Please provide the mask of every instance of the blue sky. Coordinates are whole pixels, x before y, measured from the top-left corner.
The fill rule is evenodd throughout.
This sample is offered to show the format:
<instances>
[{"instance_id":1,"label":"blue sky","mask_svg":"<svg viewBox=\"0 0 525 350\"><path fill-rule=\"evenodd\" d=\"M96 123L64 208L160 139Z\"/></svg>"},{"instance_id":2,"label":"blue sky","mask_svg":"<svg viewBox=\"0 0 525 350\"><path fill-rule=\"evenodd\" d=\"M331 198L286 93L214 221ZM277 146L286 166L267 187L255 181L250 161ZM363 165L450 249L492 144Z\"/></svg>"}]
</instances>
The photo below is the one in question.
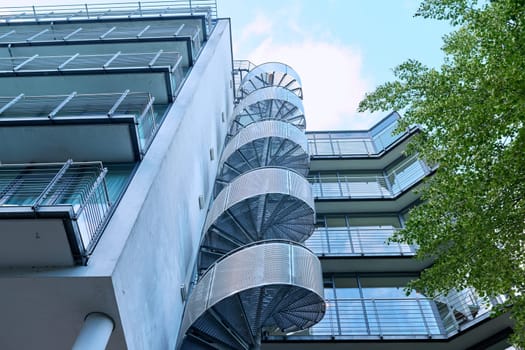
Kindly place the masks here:
<instances>
[{"instance_id":1,"label":"blue sky","mask_svg":"<svg viewBox=\"0 0 525 350\"><path fill-rule=\"evenodd\" d=\"M325 1L303 0L270 0L262 1L218 0L219 15L232 18L232 31L235 58L247 58L257 64L267 61L280 61L291 65L301 76L304 88L304 101L308 130L318 130L368 128L387 113L369 114L356 112L357 105L367 91L372 91L377 85L393 79L392 68L409 58L415 58L430 66L438 67L444 58L440 49L443 35L453 29L446 23L413 16L419 5L418 0L329 0Z\"/></svg>"},{"instance_id":2,"label":"blue sky","mask_svg":"<svg viewBox=\"0 0 525 350\"><path fill-rule=\"evenodd\" d=\"M443 35L452 29L447 23L413 17L420 0L258 0L217 0L220 17L231 17L235 59L248 59L257 64L269 61L278 61L290 64L300 75L303 81L305 110L308 130L355 129L368 128L387 113L369 114L356 112L357 105L367 91L372 91L376 86L393 78L392 68L409 58L415 58L430 66L438 67L442 63L443 56L440 50ZM86 1L64 0L0 0L0 6L20 6L36 4L81 3ZM110 2L102 0L88 2Z\"/></svg>"}]
</instances>

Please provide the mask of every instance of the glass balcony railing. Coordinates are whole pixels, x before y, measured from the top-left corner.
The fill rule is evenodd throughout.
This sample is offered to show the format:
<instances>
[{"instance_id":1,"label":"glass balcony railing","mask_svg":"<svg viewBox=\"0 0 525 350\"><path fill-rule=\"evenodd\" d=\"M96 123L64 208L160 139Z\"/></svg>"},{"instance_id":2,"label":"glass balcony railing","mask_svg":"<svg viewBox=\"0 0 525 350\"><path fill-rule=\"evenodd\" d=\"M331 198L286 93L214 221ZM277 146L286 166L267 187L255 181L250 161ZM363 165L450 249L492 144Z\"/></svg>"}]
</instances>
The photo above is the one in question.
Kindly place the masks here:
<instances>
[{"instance_id":1,"label":"glass balcony railing","mask_svg":"<svg viewBox=\"0 0 525 350\"><path fill-rule=\"evenodd\" d=\"M322 339L326 336L357 339L363 339L381 337L403 338L412 339L419 336L425 338L431 337L444 339L470 327L489 316L491 307L471 289L467 289L461 292L454 292L445 297L441 297L436 299L421 297L391 298L337 298L327 299L327 308L325 316L322 321L305 332L287 335L291 340L295 337L314 339ZM283 334L274 333L269 336Z\"/></svg>"},{"instance_id":2,"label":"glass balcony railing","mask_svg":"<svg viewBox=\"0 0 525 350\"><path fill-rule=\"evenodd\" d=\"M72 55L50 56L34 55L30 57L18 57L0 58L0 78L23 74L27 75L48 77L52 75L58 75L63 79L67 79L66 74L83 75L82 86L90 84L86 81L86 74L123 73L129 75L135 73L139 74L153 72L159 72L167 75L160 78L160 84L168 90L163 93L169 96L175 96L183 81L185 74L182 63L182 55L177 52L166 52L159 50L158 52L144 53L119 53L87 55L77 53ZM137 91L144 91L141 86L137 81L134 86ZM69 79L65 84L74 85ZM121 77L115 77L115 80L122 80ZM132 85L134 81L126 82ZM165 84L168 79L170 84ZM31 82L36 84L33 78ZM149 86L154 84L150 81ZM57 81L58 85L62 81Z\"/></svg>"},{"instance_id":3,"label":"glass balcony railing","mask_svg":"<svg viewBox=\"0 0 525 350\"><path fill-rule=\"evenodd\" d=\"M15 97L0 97L0 121L26 121L30 125L33 121L44 120L66 121L78 120L93 121L97 119L116 119L120 117L133 118L138 127L138 141L143 152L147 149L161 120L165 106L159 106L154 110L154 98L146 93L133 93L126 91L120 94L78 94L74 92L69 95L35 96L26 96L22 94Z\"/></svg>"},{"instance_id":4,"label":"glass balcony railing","mask_svg":"<svg viewBox=\"0 0 525 350\"><path fill-rule=\"evenodd\" d=\"M318 324L311 328L309 335L350 336L413 336L417 335L428 336L443 335L443 330L440 326L440 323L433 310L433 300L426 298L358 299L327 299L327 309L324 319Z\"/></svg>"},{"instance_id":5,"label":"glass balcony railing","mask_svg":"<svg viewBox=\"0 0 525 350\"><path fill-rule=\"evenodd\" d=\"M152 17L176 15L206 15L212 18L217 18L217 0L188 0L176 1L158 0L156 1L134 1L112 2L85 4L73 4L26 6L19 6L5 7L0 10L0 22L34 21L36 22L58 20L63 20L108 19L122 17L134 18L143 17Z\"/></svg>"},{"instance_id":6,"label":"glass balcony railing","mask_svg":"<svg viewBox=\"0 0 525 350\"><path fill-rule=\"evenodd\" d=\"M168 70L177 76L177 81L181 81L183 76L181 64L182 57L180 53L176 52L165 52L161 50L160 51L151 53L123 53L87 55L81 54L54 56L42 56L36 55L29 57L18 57L0 58L0 72L12 72L55 71L63 71L82 70L101 69L107 70L118 69L124 69L143 68L149 69L168 68Z\"/></svg>"},{"instance_id":7,"label":"glass balcony railing","mask_svg":"<svg viewBox=\"0 0 525 350\"><path fill-rule=\"evenodd\" d=\"M107 171L100 162L85 162L75 163L70 160L62 164L55 163L49 164L34 164L0 165L0 209L3 213L16 212L25 209L38 212L44 210L48 212L68 210L72 212L72 219L76 221L82 244L82 251L89 250L101 231L112 206L105 179Z\"/></svg>"},{"instance_id":8,"label":"glass balcony railing","mask_svg":"<svg viewBox=\"0 0 525 350\"><path fill-rule=\"evenodd\" d=\"M393 132L398 126L399 115L394 112L381 121L369 130L365 131L327 132L313 132L307 133L310 155L315 156L365 156L376 155L382 152L388 148L399 139L404 136L407 132L397 133Z\"/></svg>"},{"instance_id":9,"label":"glass balcony railing","mask_svg":"<svg viewBox=\"0 0 525 350\"><path fill-rule=\"evenodd\" d=\"M309 180L312 184L313 192L314 196L318 198L336 198L340 197L349 198L394 198L419 181L429 174L431 170L425 163L415 157L411 157L395 168L387 172L386 175L380 174L366 174L362 175L352 174L340 174L330 175L320 174L309 176Z\"/></svg>"},{"instance_id":10,"label":"glass balcony railing","mask_svg":"<svg viewBox=\"0 0 525 350\"><path fill-rule=\"evenodd\" d=\"M55 42L68 43L80 41L97 41L126 40L130 39L135 40L148 40L162 38L190 38L192 49L192 57L196 58L202 46L203 35L199 26L185 23L180 23L176 25L168 21L168 23L152 23L141 25L117 22L104 25L97 23L93 24L87 23L76 23L56 24L33 26L26 26L19 28L13 29L13 27L6 26L0 30L0 44L34 43L41 42Z\"/></svg>"},{"instance_id":11,"label":"glass balcony railing","mask_svg":"<svg viewBox=\"0 0 525 350\"><path fill-rule=\"evenodd\" d=\"M416 246L399 243L387 243L388 239L392 236L397 228L365 227L353 227L349 228L341 227L324 227L320 228L316 228L313 234L304 244L318 255L339 256L359 256L410 255L416 255Z\"/></svg>"}]
</instances>

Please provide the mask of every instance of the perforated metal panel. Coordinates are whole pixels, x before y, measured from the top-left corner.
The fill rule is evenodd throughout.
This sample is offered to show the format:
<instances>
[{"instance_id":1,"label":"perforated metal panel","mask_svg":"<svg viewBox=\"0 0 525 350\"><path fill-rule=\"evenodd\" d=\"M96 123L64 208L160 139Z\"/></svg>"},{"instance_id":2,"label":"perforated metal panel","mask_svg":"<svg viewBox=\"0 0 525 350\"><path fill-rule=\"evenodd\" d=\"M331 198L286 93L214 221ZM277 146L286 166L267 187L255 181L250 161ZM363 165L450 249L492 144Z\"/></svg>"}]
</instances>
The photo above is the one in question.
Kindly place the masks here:
<instances>
[{"instance_id":1,"label":"perforated metal panel","mask_svg":"<svg viewBox=\"0 0 525 350\"><path fill-rule=\"evenodd\" d=\"M240 87L241 100L233 111L228 144L224 149L214 190L216 197L208 213L197 266L201 277L188 301L182 326L183 342L181 349L203 348L216 349L254 349L260 341L261 331L278 329L287 332L301 330L320 322L325 312L321 267L318 259L311 251L296 243L305 241L313 232L315 216L311 184L305 179L309 163L300 78L290 67L279 63L269 63L256 68L245 77Z\"/></svg>"},{"instance_id":2,"label":"perforated metal panel","mask_svg":"<svg viewBox=\"0 0 525 350\"><path fill-rule=\"evenodd\" d=\"M239 90L241 97L244 97L256 90L266 86L279 86L284 87L295 93L298 97L302 98L302 84L299 75L289 66L283 63L275 62L267 62L269 63L264 63L254 68L245 76L240 85Z\"/></svg>"},{"instance_id":3,"label":"perforated metal panel","mask_svg":"<svg viewBox=\"0 0 525 350\"><path fill-rule=\"evenodd\" d=\"M240 130L253 123L265 120L279 120L286 121L304 130L306 125L302 100L286 88L272 86L259 89L253 92L244 99L235 107L232 115L233 117L229 134L232 136L236 135Z\"/></svg>"},{"instance_id":4,"label":"perforated metal panel","mask_svg":"<svg viewBox=\"0 0 525 350\"><path fill-rule=\"evenodd\" d=\"M206 232L215 221L229 209L241 202L250 199L271 194L280 194L284 197L282 201L287 201L291 203L299 201L311 209L313 216L314 208L314 201L312 195L310 183L302 176L292 171L282 168L267 167L254 170L246 173L238 177L220 192L212 205L204 228ZM238 219L243 220L240 216ZM312 226L314 222L312 219Z\"/></svg>"},{"instance_id":5,"label":"perforated metal panel","mask_svg":"<svg viewBox=\"0 0 525 350\"><path fill-rule=\"evenodd\" d=\"M248 125L230 140L224 149L219 168L221 170L218 176L214 191L216 195L230 182L238 176L252 169L268 166L286 166L306 177L309 169L309 157L307 147L307 138L303 131L290 123L274 120L267 120Z\"/></svg>"},{"instance_id":6,"label":"perforated metal panel","mask_svg":"<svg viewBox=\"0 0 525 350\"><path fill-rule=\"evenodd\" d=\"M183 320L183 333L187 332L199 318L199 332L207 328L201 324L212 308L215 319L227 319L231 315L221 315L219 310L231 310L242 305L244 314L251 316L246 319L252 332L263 327L275 327L298 330L315 323L321 319L325 311L321 273L311 273L321 269L319 260L311 251L298 244L268 241L252 245L228 255L210 268L197 285L190 297ZM267 310L257 313L261 316L256 317L256 310ZM250 338L243 341L249 342Z\"/></svg>"}]
</instances>

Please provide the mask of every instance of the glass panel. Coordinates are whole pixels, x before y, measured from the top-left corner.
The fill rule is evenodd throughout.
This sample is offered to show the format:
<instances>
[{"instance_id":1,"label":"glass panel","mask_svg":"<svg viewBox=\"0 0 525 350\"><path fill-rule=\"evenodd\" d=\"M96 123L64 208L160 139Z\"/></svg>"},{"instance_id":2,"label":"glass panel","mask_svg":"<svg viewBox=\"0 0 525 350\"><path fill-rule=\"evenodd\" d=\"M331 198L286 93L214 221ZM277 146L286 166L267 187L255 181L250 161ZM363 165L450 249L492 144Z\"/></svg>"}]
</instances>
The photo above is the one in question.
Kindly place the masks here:
<instances>
[{"instance_id":1,"label":"glass panel","mask_svg":"<svg viewBox=\"0 0 525 350\"><path fill-rule=\"evenodd\" d=\"M332 147L330 140L316 140L317 153L315 154L320 155L331 155L333 154Z\"/></svg>"},{"instance_id":2,"label":"glass panel","mask_svg":"<svg viewBox=\"0 0 525 350\"><path fill-rule=\"evenodd\" d=\"M387 171L389 180L392 186L393 193L397 194L409 187L418 181L426 175L426 171L421 161L417 157L413 157L404 160L399 164L393 166Z\"/></svg>"},{"instance_id":3,"label":"glass panel","mask_svg":"<svg viewBox=\"0 0 525 350\"><path fill-rule=\"evenodd\" d=\"M107 165L108 171L106 178L106 184L110 200L113 203L118 199L128 182L131 174L135 166L135 163L127 163L125 164L113 164Z\"/></svg>"}]
</instances>

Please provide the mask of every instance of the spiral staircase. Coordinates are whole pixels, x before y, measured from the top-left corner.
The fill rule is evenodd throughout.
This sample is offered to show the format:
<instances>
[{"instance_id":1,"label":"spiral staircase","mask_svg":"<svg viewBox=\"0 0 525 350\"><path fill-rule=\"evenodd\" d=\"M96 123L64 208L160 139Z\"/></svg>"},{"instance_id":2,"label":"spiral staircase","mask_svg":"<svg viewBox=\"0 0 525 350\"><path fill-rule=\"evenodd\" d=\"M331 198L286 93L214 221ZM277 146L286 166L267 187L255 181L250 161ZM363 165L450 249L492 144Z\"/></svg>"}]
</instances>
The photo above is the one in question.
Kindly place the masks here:
<instances>
[{"instance_id":1,"label":"spiral staircase","mask_svg":"<svg viewBox=\"0 0 525 350\"><path fill-rule=\"evenodd\" d=\"M293 332L308 328L320 321L325 313L321 267L318 258L301 244L313 233L315 217L314 203L310 185L306 178L309 162L300 80L296 72L286 65L279 63L268 63L256 67L244 76L238 91L241 98L234 110L226 146L223 152L214 190L215 198L208 213L198 260L199 277L187 301L181 328L180 349L259 349L262 332L279 329L284 332Z\"/></svg>"}]
</instances>

